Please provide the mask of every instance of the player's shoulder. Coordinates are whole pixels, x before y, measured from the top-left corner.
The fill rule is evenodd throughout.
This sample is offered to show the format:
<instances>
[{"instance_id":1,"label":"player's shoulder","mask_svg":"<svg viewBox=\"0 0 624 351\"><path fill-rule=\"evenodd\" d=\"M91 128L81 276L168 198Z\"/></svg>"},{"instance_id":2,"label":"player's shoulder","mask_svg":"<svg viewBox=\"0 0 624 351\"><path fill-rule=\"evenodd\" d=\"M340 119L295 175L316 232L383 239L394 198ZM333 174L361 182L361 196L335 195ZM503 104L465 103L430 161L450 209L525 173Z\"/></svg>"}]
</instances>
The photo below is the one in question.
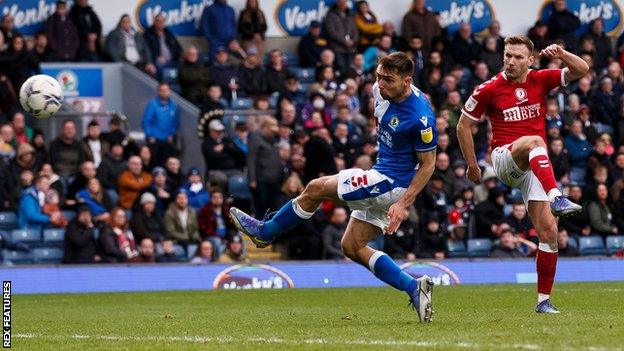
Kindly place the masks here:
<instances>
[{"instance_id":1,"label":"player's shoulder","mask_svg":"<svg viewBox=\"0 0 624 351\"><path fill-rule=\"evenodd\" d=\"M483 93L489 93L498 89L501 85L505 83L505 79L502 72L495 75L488 80L480 84L475 87L472 96L476 96Z\"/></svg>"}]
</instances>

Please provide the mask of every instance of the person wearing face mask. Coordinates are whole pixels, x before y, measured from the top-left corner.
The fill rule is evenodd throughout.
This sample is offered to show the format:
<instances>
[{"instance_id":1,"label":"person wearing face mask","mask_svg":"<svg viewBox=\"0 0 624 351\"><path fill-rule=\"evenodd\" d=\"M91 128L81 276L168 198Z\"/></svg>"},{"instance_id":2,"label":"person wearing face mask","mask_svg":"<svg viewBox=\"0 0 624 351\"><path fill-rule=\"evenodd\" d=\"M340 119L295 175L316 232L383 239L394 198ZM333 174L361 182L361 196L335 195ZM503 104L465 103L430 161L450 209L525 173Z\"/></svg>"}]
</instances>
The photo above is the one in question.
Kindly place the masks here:
<instances>
[{"instance_id":1,"label":"person wearing face mask","mask_svg":"<svg viewBox=\"0 0 624 351\"><path fill-rule=\"evenodd\" d=\"M311 121L315 112L319 112L325 125L325 126L329 126L332 120L331 115L331 110L326 104L325 98L320 93L316 93L311 95L310 101L305 104L303 108L301 113L304 125L307 124L307 121Z\"/></svg>"}]
</instances>

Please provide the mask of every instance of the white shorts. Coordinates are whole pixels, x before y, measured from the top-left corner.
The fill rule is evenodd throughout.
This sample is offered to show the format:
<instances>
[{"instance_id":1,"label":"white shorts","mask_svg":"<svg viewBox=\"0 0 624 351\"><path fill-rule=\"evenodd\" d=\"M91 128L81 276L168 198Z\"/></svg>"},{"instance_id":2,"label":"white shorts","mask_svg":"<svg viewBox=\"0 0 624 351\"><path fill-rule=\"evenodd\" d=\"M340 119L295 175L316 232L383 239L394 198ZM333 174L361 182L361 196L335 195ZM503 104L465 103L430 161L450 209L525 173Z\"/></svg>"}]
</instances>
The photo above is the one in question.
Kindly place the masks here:
<instances>
[{"instance_id":1,"label":"white shorts","mask_svg":"<svg viewBox=\"0 0 624 351\"><path fill-rule=\"evenodd\" d=\"M528 209L528 201L550 201L539 180L531 170L523 171L518 167L513 159L510 148L511 144L507 144L496 148L492 152L491 157L495 173L499 179L507 185L511 187L520 188L525 205Z\"/></svg>"},{"instance_id":2,"label":"white shorts","mask_svg":"<svg viewBox=\"0 0 624 351\"><path fill-rule=\"evenodd\" d=\"M392 179L373 169L367 171L357 168L351 168L339 172L338 176L339 180L337 192L340 199L346 202L349 207L352 211L351 216L355 218L375 225L383 230L389 223L389 219L387 213L390 206L399 200L406 190L404 187L394 187Z\"/></svg>"}]
</instances>

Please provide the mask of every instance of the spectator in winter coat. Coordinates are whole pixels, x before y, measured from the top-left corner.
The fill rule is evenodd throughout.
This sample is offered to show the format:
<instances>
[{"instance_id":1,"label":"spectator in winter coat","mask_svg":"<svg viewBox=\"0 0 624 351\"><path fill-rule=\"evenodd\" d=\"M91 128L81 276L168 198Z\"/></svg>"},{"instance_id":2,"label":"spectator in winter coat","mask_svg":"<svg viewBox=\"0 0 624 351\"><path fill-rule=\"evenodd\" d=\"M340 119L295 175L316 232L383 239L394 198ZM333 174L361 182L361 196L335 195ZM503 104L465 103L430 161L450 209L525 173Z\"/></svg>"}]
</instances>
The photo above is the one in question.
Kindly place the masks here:
<instances>
[{"instance_id":1,"label":"spectator in winter coat","mask_svg":"<svg viewBox=\"0 0 624 351\"><path fill-rule=\"evenodd\" d=\"M56 173L66 180L78 174L79 166L84 162L85 156L79 141L75 138L76 134L76 124L71 120L65 120L62 124L60 136L51 142L49 149L50 156L49 157L51 163Z\"/></svg>"},{"instance_id":2,"label":"spectator in winter coat","mask_svg":"<svg viewBox=\"0 0 624 351\"><path fill-rule=\"evenodd\" d=\"M587 159L592 151L592 146L583 132L581 121L576 120L571 124L570 133L565 138L565 146L569 153L570 169L570 173L569 177L571 182L584 185L585 181L585 176L587 165Z\"/></svg>"},{"instance_id":3,"label":"spectator in winter coat","mask_svg":"<svg viewBox=\"0 0 624 351\"><path fill-rule=\"evenodd\" d=\"M145 238L152 240L154 242L160 242L164 236L164 229L160 218L156 213L156 198L151 192L144 192L140 198L140 210L133 213L133 215L130 223L130 227L137 241L141 242Z\"/></svg>"},{"instance_id":4,"label":"spectator in winter coat","mask_svg":"<svg viewBox=\"0 0 624 351\"><path fill-rule=\"evenodd\" d=\"M131 24L131 19L129 15L123 14L116 28L107 35L105 46L107 53L114 62L125 62L144 70L151 75L155 75L157 70L148 47L141 33L135 31Z\"/></svg>"},{"instance_id":5,"label":"spectator in winter coat","mask_svg":"<svg viewBox=\"0 0 624 351\"><path fill-rule=\"evenodd\" d=\"M232 92L240 90L239 79L239 72L238 67L231 64L228 60L229 56L226 47L220 47L216 49L216 55L210 68L210 75L212 82L217 84L221 87L224 97L228 98L232 97Z\"/></svg>"},{"instance_id":6,"label":"spectator in winter coat","mask_svg":"<svg viewBox=\"0 0 624 351\"><path fill-rule=\"evenodd\" d=\"M186 248L190 242L198 242L200 238L198 230L198 226L196 212L188 206L188 197L186 191L182 191L178 192L173 203L171 203L165 214L163 222L165 230L165 239L174 241L174 242L183 246Z\"/></svg>"},{"instance_id":7,"label":"spectator in winter coat","mask_svg":"<svg viewBox=\"0 0 624 351\"><path fill-rule=\"evenodd\" d=\"M506 229L501 232L500 237L500 244L493 246L493 247L490 253L490 257L499 258L517 258L526 257L526 255L520 250L518 245L518 241L511 230Z\"/></svg>"},{"instance_id":8,"label":"spectator in winter coat","mask_svg":"<svg viewBox=\"0 0 624 351\"><path fill-rule=\"evenodd\" d=\"M209 47L211 60L215 58L218 47L226 47L230 41L236 37L236 19L234 9L228 5L226 0L215 0L210 6L206 6L202 13L200 21L200 28L203 35L207 40Z\"/></svg>"},{"instance_id":9,"label":"spectator in winter coat","mask_svg":"<svg viewBox=\"0 0 624 351\"><path fill-rule=\"evenodd\" d=\"M86 188L77 192L76 197L77 201L87 206L95 220L93 221L101 222L105 222L109 220L110 216L110 212L113 208L115 204L110 200L107 194L102 187L100 182L97 178L93 178L87 181Z\"/></svg>"},{"instance_id":10,"label":"spectator in winter coat","mask_svg":"<svg viewBox=\"0 0 624 351\"><path fill-rule=\"evenodd\" d=\"M382 32L382 25L378 22L377 18L370 9L368 3L365 1L358 1L356 4L356 12L354 16L354 20L359 32L360 39L359 42L359 46L360 50L364 50L368 47L376 44Z\"/></svg>"},{"instance_id":11,"label":"spectator in winter coat","mask_svg":"<svg viewBox=\"0 0 624 351\"><path fill-rule=\"evenodd\" d=\"M89 4L89 0L76 0L74 3L69 12L69 16L77 30L79 41L81 48L78 50L81 51L87 43L89 34L95 34L95 41L99 43L101 38L102 30L102 25L98 16Z\"/></svg>"},{"instance_id":12,"label":"spectator in winter coat","mask_svg":"<svg viewBox=\"0 0 624 351\"><path fill-rule=\"evenodd\" d=\"M83 138L81 143L86 160L94 162L97 169L100 165L104 156L109 153L110 145L101 135L101 128L99 122L96 120L92 120L87 126L87 135Z\"/></svg>"},{"instance_id":13,"label":"spectator in winter coat","mask_svg":"<svg viewBox=\"0 0 624 351\"><path fill-rule=\"evenodd\" d=\"M329 223L325 228L321 234L321 238L323 247L323 259L344 259L344 255L341 248L341 242L347 223L348 216L345 207L334 207L329 218Z\"/></svg>"},{"instance_id":14,"label":"spectator in winter coat","mask_svg":"<svg viewBox=\"0 0 624 351\"><path fill-rule=\"evenodd\" d=\"M329 10L325 17L324 26L329 48L336 54L336 65L342 76L346 74L353 57L357 48L357 44L359 41L359 33L353 17L349 12L347 0L337 0L335 5Z\"/></svg>"},{"instance_id":15,"label":"spectator in winter coat","mask_svg":"<svg viewBox=\"0 0 624 351\"><path fill-rule=\"evenodd\" d=\"M132 232L128 227L128 221L125 212L122 208L116 208L111 211L111 215L109 223L101 232L99 238L99 243L101 250L103 261L107 263L119 263L136 261L138 254L135 240Z\"/></svg>"},{"instance_id":16,"label":"spectator in winter coat","mask_svg":"<svg viewBox=\"0 0 624 351\"><path fill-rule=\"evenodd\" d=\"M414 0L411 9L404 15L402 23L402 35L405 40L409 40L416 36L420 37L423 41L423 49L427 55L429 54L432 49L433 40L441 36L442 34L442 29L435 14L428 10L425 5L425 0Z\"/></svg>"},{"instance_id":17,"label":"spectator in winter coat","mask_svg":"<svg viewBox=\"0 0 624 351\"><path fill-rule=\"evenodd\" d=\"M488 199L476 205L475 209L476 227L476 236L480 238L496 238L499 233L498 227L504 221L504 213L503 209L505 204L505 196L503 192L497 188L489 189Z\"/></svg>"},{"instance_id":18,"label":"spectator in winter coat","mask_svg":"<svg viewBox=\"0 0 624 351\"><path fill-rule=\"evenodd\" d=\"M267 88L266 76L261 66L261 60L258 51L255 47L250 47L248 50L247 56L239 71L240 87L242 94L253 97L266 93Z\"/></svg>"},{"instance_id":19,"label":"spectator in winter coat","mask_svg":"<svg viewBox=\"0 0 624 351\"><path fill-rule=\"evenodd\" d=\"M46 20L45 25L45 30L49 45L53 51L55 57L57 61L74 61L77 55L80 41L76 27L67 14L67 6L66 1L62 0L56 1L56 8L55 13Z\"/></svg>"},{"instance_id":20,"label":"spectator in winter coat","mask_svg":"<svg viewBox=\"0 0 624 351\"><path fill-rule=\"evenodd\" d=\"M247 0L245 8L241 11L238 23L238 31L241 37L242 42L242 46L246 51L253 46L257 48L259 57L263 57L265 50L265 33L267 29L267 24L265 16L263 12L259 7L258 0Z\"/></svg>"},{"instance_id":21,"label":"spectator in winter coat","mask_svg":"<svg viewBox=\"0 0 624 351\"><path fill-rule=\"evenodd\" d=\"M179 126L179 110L177 105L171 97L168 83L160 83L158 87L158 96L152 99L147 105L143 115L142 125L149 146L152 152L155 165L162 165L168 157L176 153L175 139Z\"/></svg>"},{"instance_id":22,"label":"spectator in winter coat","mask_svg":"<svg viewBox=\"0 0 624 351\"><path fill-rule=\"evenodd\" d=\"M574 32L580 27L581 23L579 18L574 13L567 9L567 0L555 0L553 3L553 11L550 17L547 21L548 25L548 33L551 40L563 40L566 50L569 50L573 52L576 50L576 43L577 39Z\"/></svg>"},{"instance_id":23,"label":"spectator in winter coat","mask_svg":"<svg viewBox=\"0 0 624 351\"><path fill-rule=\"evenodd\" d=\"M159 73L160 77L164 68L177 66L182 52L182 48L175 36L166 26L166 20L163 13L160 13L154 17L154 24L145 31L144 36L147 45L150 50L150 54Z\"/></svg>"},{"instance_id":24,"label":"spectator in winter coat","mask_svg":"<svg viewBox=\"0 0 624 351\"><path fill-rule=\"evenodd\" d=\"M9 48L0 55L0 63L2 66L2 70L12 85L16 92L18 92L23 83L32 75L41 73L40 66L37 57L27 49L25 38L20 35L15 35L9 43Z\"/></svg>"},{"instance_id":25,"label":"spectator in winter coat","mask_svg":"<svg viewBox=\"0 0 624 351\"><path fill-rule=\"evenodd\" d=\"M424 231L421 235L419 242L419 247L417 255L419 257L428 258L443 259L445 256L445 236L436 217L431 217L426 222L426 226Z\"/></svg>"},{"instance_id":26,"label":"spectator in winter coat","mask_svg":"<svg viewBox=\"0 0 624 351\"><path fill-rule=\"evenodd\" d=\"M78 210L75 218L70 221L65 231L64 244L64 252L63 263L69 264L92 263L101 261L101 257L99 256L95 236L95 228L91 212L88 206L80 206Z\"/></svg>"},{"instance_id":27,"label":"spectator in winter coat","mask_svg":"<svg viewBox=\"0 0 624 351\"><path fill-rule=\"evenodd\" d=\"M321 37L321 24L315 20L310 23L308 32L300 39L297 50L301 67L314 67L320 59L321 52L327 48L327 40Z\"/></svg>"},{"instance_id":28,"label":"spectator in winter coat","mask_svg":"<svg viewBox=\"0 0 624 351\"><path fill-rule=\"evenodd\" d=\"M118 201L118 196L117 192L119 175L127 168L127 163L123 156L123 146L120 144L112 144L109 153L103 156L102 162L98 168L97 173L97 177L100 181L103 187L107 192L112 202L115 203Z\"/></svg>"},{"instance_id":29,"label":"spectator in winter coat","mask_svg":"<svg viewBox=\"0 0 624 351\"><path fill-rule=\"evenodd\" d=\"M196 211L198 211L207 204L210 200L210 195L205 186L199 169L195 167L191 167L188 173L187 178L187 182L183 187L188 197L188 203L190 207Z\"/></svg>"},{"instance_id":30,"label":"spectator in winter coat","mask_svg":"<svg viewBox=\"0 0 624 351\"><path fill-rule=\"evenodd\" d=\"M199 50L194 46L190 46L185 50L184 58L178 69L178 75L183 96L192 103L199 103L204 96L208 88L210 81L209 71L199 59Z\"/></svg>"},{"instance_id":31,"label":"spectator in winter coat","mask_svg":"<svg viewBox=\"0 0 624 351\"><path fill-rule=\"evenodd\" d=\"M122 208L127 209L131 209L136 199L141 191L146 188L149 187L152 181L152 175L142 170L141 159L137 156L132 156L128 161L128 169L121 173L118 180L119 196L119 203Z\"/></svg>"},{"instance_id":32,"label":"spectator in winter coat","mask_svg":"<svg viewBox=\"0 0 624 351\"><path fill-rule=\"evenodd\" d=\"M216 190L211 193L211 201L199 210L198 215L198 220L199 232L202 240L210 240L218 253L222 252L225 248L225 242L228 237L230 237L234 229L232 222L228 218L228 208L224 201L224 195L222 191Z\"/></svg>"},{"instance_id":33,"label":"spectator in winter coat","mask_svg":"<svg viewBox=\"0 0 624 351\"><path fill-rule=\"evenodd\" d=\"M45 202L45 195L49 189L49 178L46 176L39 176L35 181L34 186L30 187L23 191L19 204L18 217L18 224L20 228L33 229L40 230L47 226L53 221L58 221L61 214L56 212L53 216L48 216L43 213L43 206Z\"/></svg>"}]
</instances>

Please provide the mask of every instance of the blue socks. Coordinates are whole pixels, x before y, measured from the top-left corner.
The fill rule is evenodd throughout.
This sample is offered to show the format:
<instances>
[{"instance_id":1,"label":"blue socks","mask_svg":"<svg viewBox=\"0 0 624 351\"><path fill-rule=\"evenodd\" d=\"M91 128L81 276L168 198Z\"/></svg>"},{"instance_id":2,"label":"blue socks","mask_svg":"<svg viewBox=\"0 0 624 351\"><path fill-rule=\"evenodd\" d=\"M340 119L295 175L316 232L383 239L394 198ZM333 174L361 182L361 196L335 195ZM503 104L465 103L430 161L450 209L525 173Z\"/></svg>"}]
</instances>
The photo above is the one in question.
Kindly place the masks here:
<instances>
[{"instance_id":1,"label":"blue socks","mask_svg":"<svg viewBox=\"0 0 624 351\"><path fill-rule=\"evenodd\" d=\"M369 261L369 267L372 273L378 278L393 287L406 293L411 296L416 289L416 280L411 276L405 272L386 254L380 251L376 251L371 257Z\"/></svg>"},{"instance_id":2,"label":"blue socks","mask_svg":"<svg viewBox=\"0 0 624 351\"><path fill-rule=\"evenodd\" d=\"M308 212L304 210L293 200L291 200L282 206L282 207L273 217L273 218L265 222L260 235L260 239L267 241L271 241L276 238L280 234L289 230L304 222L306 220L312 217L314 212Z\"/></svg>"}]
</instances>

